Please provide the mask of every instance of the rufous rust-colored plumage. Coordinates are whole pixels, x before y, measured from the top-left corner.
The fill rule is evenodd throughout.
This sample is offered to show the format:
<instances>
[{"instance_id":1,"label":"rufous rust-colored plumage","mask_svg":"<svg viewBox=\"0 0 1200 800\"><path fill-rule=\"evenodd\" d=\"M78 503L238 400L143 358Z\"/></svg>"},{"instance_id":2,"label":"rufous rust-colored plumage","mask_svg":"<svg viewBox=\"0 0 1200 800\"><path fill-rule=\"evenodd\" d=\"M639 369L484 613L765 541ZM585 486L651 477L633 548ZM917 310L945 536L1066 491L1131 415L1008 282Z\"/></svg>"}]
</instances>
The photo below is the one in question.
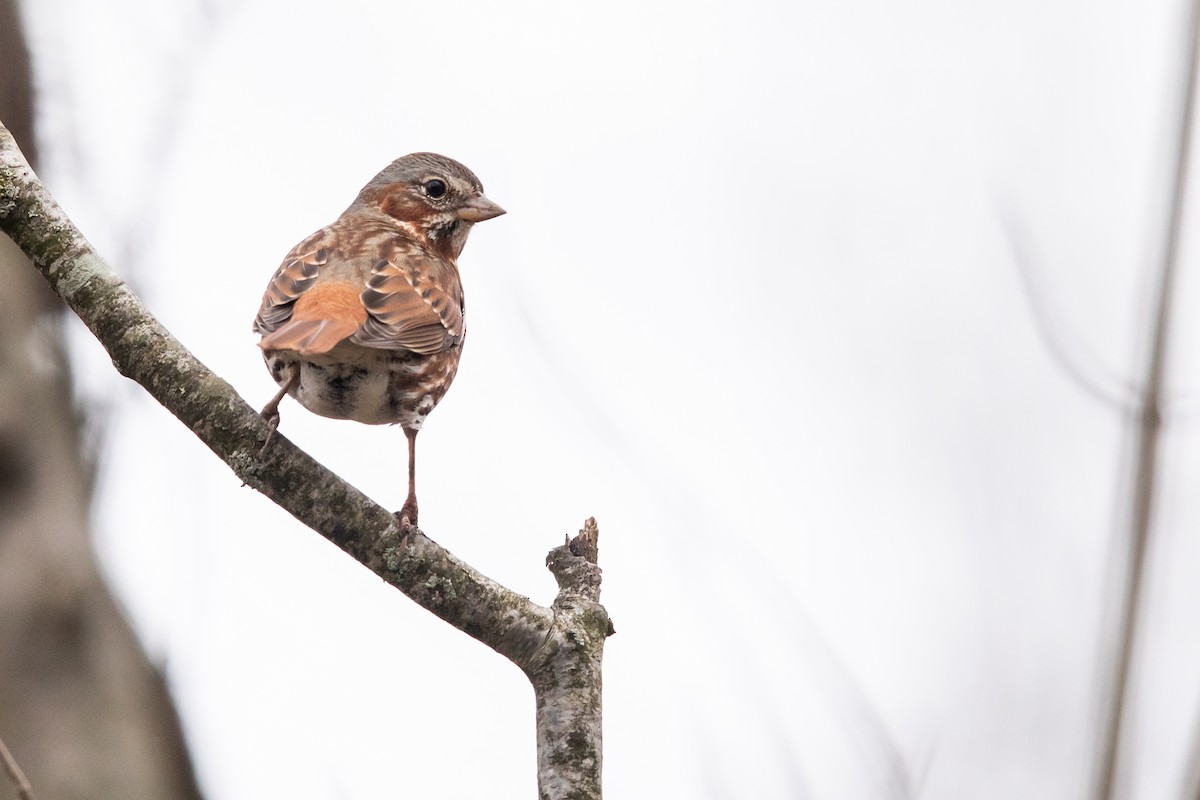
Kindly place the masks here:
<instances>
[{"instance_id":1,"label":"rufous rust-colored plumage","mask_svg":"<svg viewBox=\"0 0 1200 800\"><path fill-rule=\"evenodd\" d=\"M438 404L455 376L465 335L463 291L456 262L473 224L506 213L485 196L478 178L461 163L433 153L415 153L396 160L371 180L336 221L305 239L287 255L269 283L254 324L266 364L281 390L262 411L274 430L279 420L278 405L286 393L315 414L366 424L400 424L408 439L409 492L399 516L416 526L415 438L429 412Z\"/></svg>"}]
</instances>

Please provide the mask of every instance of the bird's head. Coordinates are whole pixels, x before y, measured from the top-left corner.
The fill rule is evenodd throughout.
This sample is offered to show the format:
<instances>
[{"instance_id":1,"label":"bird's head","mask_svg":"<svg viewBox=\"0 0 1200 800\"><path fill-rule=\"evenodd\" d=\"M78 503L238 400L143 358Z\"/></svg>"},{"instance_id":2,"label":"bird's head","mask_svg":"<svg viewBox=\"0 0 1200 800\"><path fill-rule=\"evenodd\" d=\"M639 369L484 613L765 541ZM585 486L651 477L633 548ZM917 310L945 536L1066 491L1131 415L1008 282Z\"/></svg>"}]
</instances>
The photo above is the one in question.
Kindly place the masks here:
<instances>
[{"instance_id":1,"label":"bird's head","mask_svg":"<svg viewBox=\"0 0 1200 800\"><path fill-rule=\"evenodd\" d=\"M456 259L463 249L472 224L505 214L505 210L485 196L480 180L461 163L447 157L432 153L414 153L395 160L365 186L356 201L377 209L397 222L399 226L444 258Z\"/></svg>"}]
</instances>

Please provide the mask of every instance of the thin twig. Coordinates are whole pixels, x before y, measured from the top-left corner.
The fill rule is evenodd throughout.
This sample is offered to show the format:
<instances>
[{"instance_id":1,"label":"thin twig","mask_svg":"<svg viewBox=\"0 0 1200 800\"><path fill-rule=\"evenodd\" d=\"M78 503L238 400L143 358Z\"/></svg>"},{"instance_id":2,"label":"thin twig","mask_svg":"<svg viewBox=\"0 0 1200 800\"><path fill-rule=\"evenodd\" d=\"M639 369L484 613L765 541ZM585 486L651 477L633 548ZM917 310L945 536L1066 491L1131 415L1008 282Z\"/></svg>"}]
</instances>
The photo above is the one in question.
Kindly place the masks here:
<instances>
[{"instance_id":1,"label":"thin twig","mask_svg":"<svg viewBox=\"0 0 1200 800\"><path fill-rule=\"evenodd\" d=\"M1151 339L1135 438L1136 462L1132 487L1130 527L1124 569L1113 673L1102 711L1105 715L1093 787L1093 797L1097 800L1110 800L1115 796L1124 725L1129 699L1132 665L1138 633L1138 624L1143 600L1146 566L1152 528L1171 313L1189 165L1197 72L1200 65L1200 0L1191 3L1182 109L1175 145L1175 167L1171 192L1168 223L1153 315Z\"/></svg>"},{"instance_id":2,"label":"thin twig","mask_svg":"<svg viewBox=\"0 0 1200 800\"><path fill-rule=\"evenodd\" d=\"M33 788L2 739L0 739L0 760L2 760L5 771L16 787L20 800L34 800Z\"/></svg>"},{"instance_id":3,"label":"thin twig","mask_svg":"<svg viewBox=\"0 0 1200 800\"><path fill-rule=\"evenodd\" d=\"M1136 403L1138 388L1129 381L1104 369L1098 357L1082 345L1070 346L1069 338L1055 322L1063 317L1051 309L1047 294L1036 281L1037 259L1033 256L1029 236L1019 223L1016 213L1005 204L998 203L998 212L1034 325L1034 329L1041 339L1046 351L1066 376L1074 382L1083 392L1107 407L1123 414L1129 413Z\"/></svg>"}]
</instances>

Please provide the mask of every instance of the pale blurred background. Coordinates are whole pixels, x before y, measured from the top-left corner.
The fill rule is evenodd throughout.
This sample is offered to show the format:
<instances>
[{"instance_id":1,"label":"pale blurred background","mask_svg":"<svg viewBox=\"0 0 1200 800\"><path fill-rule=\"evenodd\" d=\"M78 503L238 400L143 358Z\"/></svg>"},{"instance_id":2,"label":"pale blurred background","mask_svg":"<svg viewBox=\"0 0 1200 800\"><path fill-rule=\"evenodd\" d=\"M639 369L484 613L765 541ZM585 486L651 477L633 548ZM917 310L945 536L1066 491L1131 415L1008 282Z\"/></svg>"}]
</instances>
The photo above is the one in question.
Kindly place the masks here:
<instances>
[{"instance_id":1,"label":"pale blurred background","mask_svg":"<svg viewBox=\"0 0 1200 800\"><path fill-rule=\"evenodd\" d=\"M294 242L335 218L371 176L399 154L434 149L468 164L509 215L477 227L461 260L471 331L457 381L420 436L421 519L427 534L493 578L546 604L555 592L543 555L592 514L599 520L604 601L618 628L605 654L605 785L609 798L1067 798L1087 796L1095 766L1130 490L1134 390L1144 370L1154 281L1161 260L1183 77L1187 8L1182 2L868 0L769 2L299 2L283 0L24 0L42 177L70 215L176 336L258 407L275 392L249 329L268 277ZM211 800L410 797L523 798L535 795L532 693L518 669L423 611L233 477L189 432L128 381L76 322L67 331L77 390L99 448L92 540L103 572L175 700L202 794ZM1174 309L1159 490L1118 797L1185 798L1200 716L1200 542L1197 313L1196 214L1188 211ZM384 505L397 509L405 497L403 432L318 418L285 400L281 432Z\"/></svg>"}]
</instances>

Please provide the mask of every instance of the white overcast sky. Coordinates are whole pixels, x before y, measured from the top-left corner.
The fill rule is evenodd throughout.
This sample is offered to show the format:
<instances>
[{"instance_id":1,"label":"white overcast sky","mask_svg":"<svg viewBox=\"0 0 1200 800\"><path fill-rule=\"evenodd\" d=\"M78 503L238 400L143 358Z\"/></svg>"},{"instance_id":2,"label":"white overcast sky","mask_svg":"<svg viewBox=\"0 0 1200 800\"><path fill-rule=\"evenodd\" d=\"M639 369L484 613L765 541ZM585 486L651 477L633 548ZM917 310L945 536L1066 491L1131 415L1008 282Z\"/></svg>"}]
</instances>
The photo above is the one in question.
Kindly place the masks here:
<instances>
[{"instance_id":1,"label":"white overcast sky","mask_svg":"<svg viewBox=\"0 0 1200 800\"><path fill-rule=\"evenodd\" d=\"M543 555L591 514L600 521L604 600L618 628L605 655L605 785L611 798L880 798L948 799L1081 797L1094 743L1110 549L1125 510L1129 437L1122 415L1082 390L1050 355L1047 336L1103 391L1121 395L1139 372L1151 278L1159 256L1184 33L1181 3L1048 0L802 0L798 2L498 2L26 0L42 103L43 177L71 214L175 334L258 407L275 391L248 330L267 279L292 244L334 218L378 169L405 152L434 149L465 162L509 215L476 227L461 261L471 332L457 381L420 436L422 525L430 536L494 578L544 603L554 596ZM178 423L115 373L82 332L74 349L88 401L108 408L96 543L104 566L177 697L204 791L211 798L532 797L535 783L532 692L514 667L420 609L239 482ZM1127 785L1130 798L1176 798L1200 705L1198 433L1195 258L1186 239L1170 369L1171 402ZM387 507L405 498L403 433L318 418L285 401L281 431ZM1013 257L1013 235L1026 255L1027 282Z\"/></svg>"}]
</instances>

